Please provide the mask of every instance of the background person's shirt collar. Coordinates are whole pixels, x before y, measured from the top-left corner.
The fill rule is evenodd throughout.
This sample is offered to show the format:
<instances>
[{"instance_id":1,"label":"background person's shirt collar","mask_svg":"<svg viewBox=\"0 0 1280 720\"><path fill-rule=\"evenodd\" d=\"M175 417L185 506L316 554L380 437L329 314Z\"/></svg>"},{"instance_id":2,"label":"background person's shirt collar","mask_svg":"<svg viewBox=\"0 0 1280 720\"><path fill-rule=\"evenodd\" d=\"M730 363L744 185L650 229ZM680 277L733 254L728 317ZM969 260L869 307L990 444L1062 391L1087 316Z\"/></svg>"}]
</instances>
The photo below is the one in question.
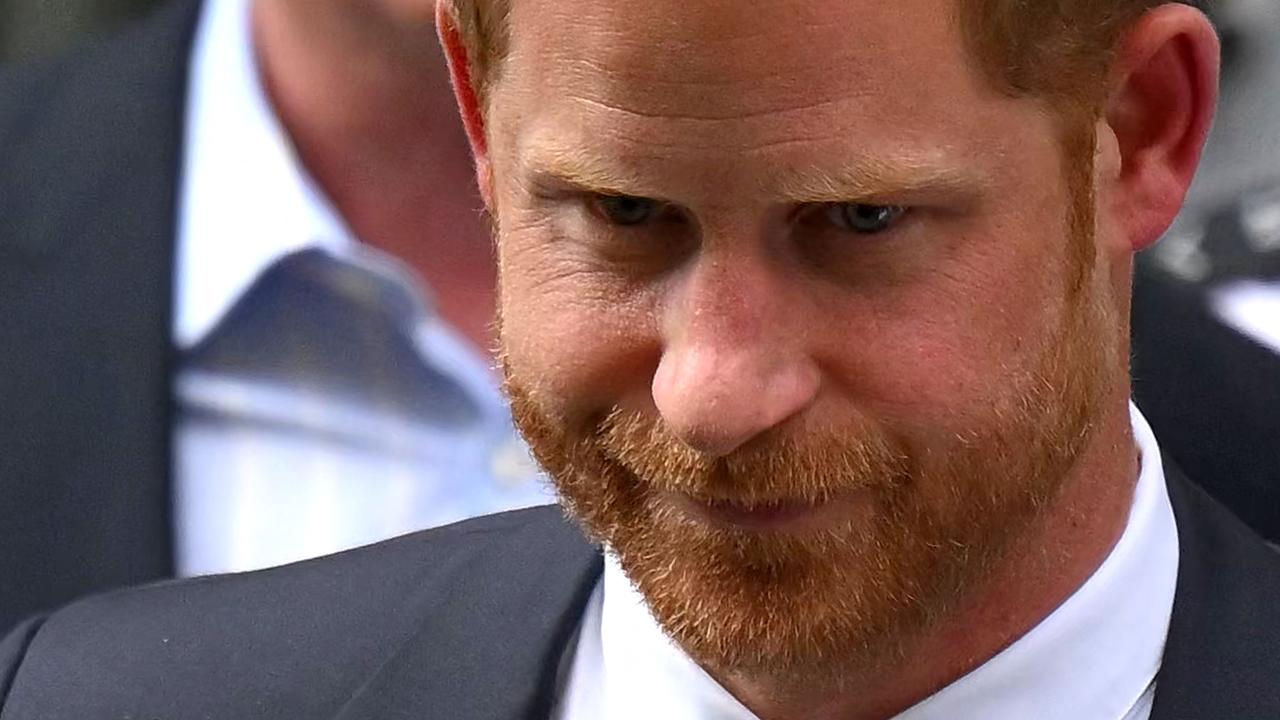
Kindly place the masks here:
<instances>
[{"instance_id":1,"label":"background person's shirt collar","mask_svg":"<svg viewBox=\"0 0 1280 720\"><path fill-rule=\"evenodd\" d=\"M1141 455L1141 469L1126 530L1105 561L1072 596L1031 631L972 672L896 717L900 720L953 720L960 717L998 720L1144 720L1149 717L1156 673L1160 667L1174 597L1178 560L1177 530L1168 498L1159 447L1144 417L1131 405L1132 424ZM605 573L585 613L562 697L558 720L630 719L697 720L756 720L754 716L667 638L615 560L607 556Z\"/></svg>"},{"instance_id":2,"label":"background person's shirt collar","mask_svg":"<svg viewBox=\"0 0 1280 720\"><path fill-rule=\"evenodd\" d=\"M193 50L187 106L187 134L180 192L175 272L173 335L177 347L186 351L204 339L263 271L282 257L307 248L323 248L341 256L358 244L347 226L302 165L291 142L274 111L262 81L252 41L250 16L252 0L208 0L204 5Z\"/></svg>"},{"instance_id":3,"label":"background person's shirt collar","mask_svg":"<svg viewBox=\"0 0 1280 720\"><path fill-rule=\"evenodd\" d=\"M206 0L192 50L185 159L177 225L173 337L179 351L172 376L173 530L175 571L184 575L250 570L317 556L473 516L553 501L516 431L489 358L439 316L418 273L394 257L358 242L301 164L263 89L251 40L250 0Z\"/></svg>"}]
</instances>

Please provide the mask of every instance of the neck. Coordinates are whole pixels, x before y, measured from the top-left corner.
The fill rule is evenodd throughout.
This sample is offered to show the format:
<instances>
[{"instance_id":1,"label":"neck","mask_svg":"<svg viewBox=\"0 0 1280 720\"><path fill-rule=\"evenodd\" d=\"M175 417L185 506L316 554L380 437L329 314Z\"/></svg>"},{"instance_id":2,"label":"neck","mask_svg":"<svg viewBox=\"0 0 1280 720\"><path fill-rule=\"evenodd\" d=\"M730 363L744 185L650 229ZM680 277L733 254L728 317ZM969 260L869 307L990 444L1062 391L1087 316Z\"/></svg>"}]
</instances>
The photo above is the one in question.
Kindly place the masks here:
<instances>
[{"instance_id":1,"label":"neck","mask_svg":"<svg viewBox=\"0 0 1280 720\"><path fill-rule=\"evenodd\" d=\"M1072 470L1057 501L1019 537L991 571L946 618L908 643L903 660L887 667L869 669L865 676L843 677L840 688L805 687L761 677L717 676L719 681L763 720L819 719L876 720L893 717L974 670L1034 628L1085 583L1109 555L1126 528L1139 469L1139 459L1132 433L1127 403L1111 403L1118 408L1102 420L1094 439Z\"/></svg>"},{"instance_id":2,"label":"neck","mask_svg":"<svg viewBox=\"0 0 1280 720\"><path fill-rule=\"evenodd\" d=\"M424 17L396 13L387 2L315 2L311 0L255 0L253 14L254 41L268 94L302 162L358 238L405 261L430 285L439 313L481 349L493 346L489 327L494 305L494 265L491 240L482 220L469 151L456 112L443 56L438 47L430 12Z\"/></svg>"}]
</instances>

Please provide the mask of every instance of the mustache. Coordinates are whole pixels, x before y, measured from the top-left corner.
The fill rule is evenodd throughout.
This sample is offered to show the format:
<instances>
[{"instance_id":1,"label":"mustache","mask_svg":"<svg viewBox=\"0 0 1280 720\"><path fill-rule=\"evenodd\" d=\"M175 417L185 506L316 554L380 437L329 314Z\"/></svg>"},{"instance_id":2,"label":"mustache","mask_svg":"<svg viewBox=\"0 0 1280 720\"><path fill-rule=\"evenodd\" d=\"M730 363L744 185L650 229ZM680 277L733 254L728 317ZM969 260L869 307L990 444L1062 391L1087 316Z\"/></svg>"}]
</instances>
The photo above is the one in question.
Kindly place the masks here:
<instances>
[{"instance_id":1,"label":"mustache","mask_svg":"<svg viewBox=\"0 0 1280 720\"><path fill-rule=\"evenodd\" d=\"M878 429L865 427L841 432L813 433L801 436L768 432L729 454L717 457L706 455L680 441L660 420L615 408L599 424L594 436L597 447L606 460L622 469L650 490L684 494L702 502L757 506L796 503L821 504L843 494L868 489L886 492L906 484L910 477L909 456L898 443Z\"/></svg>"}]
</instances>

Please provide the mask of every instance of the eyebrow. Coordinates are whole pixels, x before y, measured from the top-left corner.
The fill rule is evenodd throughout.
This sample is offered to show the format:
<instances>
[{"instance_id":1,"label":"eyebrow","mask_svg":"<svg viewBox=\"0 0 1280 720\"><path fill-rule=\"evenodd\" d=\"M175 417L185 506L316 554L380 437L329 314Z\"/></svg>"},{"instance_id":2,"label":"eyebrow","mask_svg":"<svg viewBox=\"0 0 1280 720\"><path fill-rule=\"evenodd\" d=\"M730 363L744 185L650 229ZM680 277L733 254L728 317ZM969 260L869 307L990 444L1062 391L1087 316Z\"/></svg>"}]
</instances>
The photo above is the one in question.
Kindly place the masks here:
<instances>
[{"instance_id":1,"label":"eyebrow","mask_svg":"<svg viewBox=\"0 0 1280 720\"><path fill-rule=\"evenodd\" d=\"M863 159L853 165L832 172L819 168L783 172L769 180L768 191L794 203L827 203L903 199L924 196L938 196L971 200L976 199L987 185L982 176L971 169L933 163Z\"/></svg>"},{"instance_id":2,"label":"eyebrow","mask_svg":"<svg viewBox=\"0 0 1280 720\"><path fill-rule=\"evenodd\" d=\"M579 149L549 148L543 147L523 160L526 175L540 182L572 187L576 190L605 195L641 195L646 184L638 174L613 170L612 163L602 162Z\"/></svg>"},{"instance_id":3,"label":"eyebrow","mask_svg":"<svg viewBox=\"0 0 1280 720\"><path fill-rule=\"evenodd\" d=\"M831 171L816 167L784 170L772 175L756 189L764 197L776 198L783 202L806 204L905 199L923 196L940 196L964 200L975 200L987 185L983 177L972 169L921 161L862 158L851 165ZM633 196L664 200L661 193L650 191L651 185L642 175L625 170L626 163L607 162L577 148L543 148L525 158L524 164L529 176L537 181L603 195Z\"/></svg>"}]
</instances>

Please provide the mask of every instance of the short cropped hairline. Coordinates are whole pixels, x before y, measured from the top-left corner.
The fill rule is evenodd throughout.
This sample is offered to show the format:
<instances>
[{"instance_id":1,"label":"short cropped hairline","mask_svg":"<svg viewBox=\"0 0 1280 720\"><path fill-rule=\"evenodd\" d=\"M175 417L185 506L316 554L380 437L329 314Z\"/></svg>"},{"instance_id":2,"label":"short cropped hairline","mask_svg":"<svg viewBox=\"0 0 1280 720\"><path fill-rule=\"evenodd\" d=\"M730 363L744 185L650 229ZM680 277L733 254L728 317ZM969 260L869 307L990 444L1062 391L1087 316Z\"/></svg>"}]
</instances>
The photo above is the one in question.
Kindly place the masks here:
<instances>
[{"instance_id":1,"label":"short cropped hairline","mask_svg":"<svg viewBox=\"0 0 1280 720\"><path fill-rule=\"evenodd\" d=\"M1072 124L1099 116L1106 102L1110 70L1123 32L1144 14L1170 0L955 0L959 27L982 71L998 90L1012 97L1040 96ZM475 93L483 112L510 45L510 0L442 0L453 17L462 44L467 54Z\"/></svg>"}]
</instances>

